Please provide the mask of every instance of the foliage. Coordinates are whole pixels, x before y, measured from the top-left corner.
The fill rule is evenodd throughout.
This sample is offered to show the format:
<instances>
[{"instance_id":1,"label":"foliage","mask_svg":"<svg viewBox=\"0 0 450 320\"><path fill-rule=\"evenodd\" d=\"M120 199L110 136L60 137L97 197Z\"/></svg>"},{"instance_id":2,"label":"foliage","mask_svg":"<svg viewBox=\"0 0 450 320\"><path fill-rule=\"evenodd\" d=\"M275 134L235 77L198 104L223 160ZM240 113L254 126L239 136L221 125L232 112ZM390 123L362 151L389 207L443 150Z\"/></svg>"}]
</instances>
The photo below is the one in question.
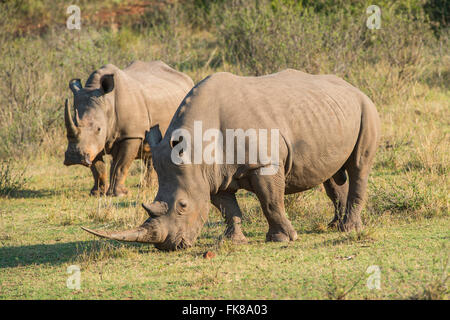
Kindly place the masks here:
<instances>
[{"instance_id":1,"label":"foliage","mask_svg":"<svg viewBox=\"0 0 450 320\"><path fill-rule=\"evenodd\" d=\"M7 160L0 160L0 196L7 196L21 190L25 185L28 181L26 176L26 172L27 168L21 168L16 164L14 160L9 159Z\"/></svg>"}]
</instances>

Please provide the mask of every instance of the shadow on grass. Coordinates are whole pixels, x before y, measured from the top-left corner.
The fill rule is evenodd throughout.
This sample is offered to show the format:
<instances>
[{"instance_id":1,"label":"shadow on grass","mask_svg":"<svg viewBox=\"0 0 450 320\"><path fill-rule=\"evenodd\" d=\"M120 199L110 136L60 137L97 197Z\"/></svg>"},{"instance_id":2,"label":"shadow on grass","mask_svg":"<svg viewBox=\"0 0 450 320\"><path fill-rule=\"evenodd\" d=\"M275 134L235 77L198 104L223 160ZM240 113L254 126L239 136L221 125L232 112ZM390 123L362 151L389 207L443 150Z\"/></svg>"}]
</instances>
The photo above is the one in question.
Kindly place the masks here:
<instances>
[{"instance_id":1,"label":"shadow on grass","mask_svg":"<svg viewBox=\"0 0 450 320\"><path fill-rule=\"evenodd\" d=\"M32 265L39 265L44 264L57 265L73 261L80 255L86 252L95 252L105 249L98 243L105 242L112 248L119 248L125 245L116 241L102 240L99 241L93 240L91 241L81 241L65 243L29 245L21 246L0 247L0 269L5 268L9 268ZM142 253L148 252L150 246L143 244L133 244L126 244L126 246L135 247Z\"/></svg>"},{"instance_id":2,"label":"shadow on grass","mask_svg":"<svg viewBox=\"0 0 450 320\"><path fill-rule=\"evenodd\" d=\"M128 201L124 200L126 201L120 201L114 204L119 208L127 208L139 206L139 208L143 208L141 207L141 203L137 203L137 202L133 200L132 201Z\"/></svg>"},{"instance_id":3,"label":"shadow on grass","mask_svg":"<svg viewBox=\"0 0 450 320\"><path fill-rule=\"evenodd\" d=\"M329 239L315 245L315 247L324 247L342 245L353 245L357 244L363 247L368 247L372 244L378 240L376 235L373 230L368 231L364 230L357 232L353 231L348 233L342 234L340 233L337 238Z\"/></svg>"},{"instance_id":4,"label":"shadow on grass","mask_svg":"<svg viewBox=\"0 0 450 320\"><path fill-rule=\"evenodd\" d=\"M7 197L9 198L18 199L39 198L44 198L52 196L56 194L54 190L43 189L41 190L35 190L26 189L22 190L15 190L8 193Z\"/></svg>"}]
</instances>

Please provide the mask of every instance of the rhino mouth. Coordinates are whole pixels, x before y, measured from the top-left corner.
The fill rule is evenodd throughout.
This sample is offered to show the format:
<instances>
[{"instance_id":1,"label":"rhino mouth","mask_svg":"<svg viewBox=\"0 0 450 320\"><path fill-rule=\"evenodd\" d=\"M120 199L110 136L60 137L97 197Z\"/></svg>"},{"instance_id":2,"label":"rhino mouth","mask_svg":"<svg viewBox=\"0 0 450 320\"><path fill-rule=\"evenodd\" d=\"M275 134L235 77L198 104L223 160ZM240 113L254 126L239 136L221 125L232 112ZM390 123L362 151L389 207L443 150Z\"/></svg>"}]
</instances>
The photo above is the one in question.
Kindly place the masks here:
<instances>
[{"instance_id":1,"label":"rhino mouth","mask_svg":"<svg viewBox=\"0 0 450 320\"><path fill-rule=\"evenodd\" d=\"M160 243L156 243L154 244L156 248L162 251L172 251L183 250L188 248L192 246L192 243L185 238L181 236L179 237L178 237L174 240L167 238L165 242Z\"/></svg>"},{"instance_id":2,"label":"rhino mouth","mask_svg":"<svg viewBox=\"0 0 450 320\"><path fill-rule=\"evenodd\" d=\"M90 167L92 165L92 161L90 160L88 156L74 155L70 155L66 153L64 161L64 165L66 166L77 165L82 165L86 167Z\"/></svg>"}]
</instances>

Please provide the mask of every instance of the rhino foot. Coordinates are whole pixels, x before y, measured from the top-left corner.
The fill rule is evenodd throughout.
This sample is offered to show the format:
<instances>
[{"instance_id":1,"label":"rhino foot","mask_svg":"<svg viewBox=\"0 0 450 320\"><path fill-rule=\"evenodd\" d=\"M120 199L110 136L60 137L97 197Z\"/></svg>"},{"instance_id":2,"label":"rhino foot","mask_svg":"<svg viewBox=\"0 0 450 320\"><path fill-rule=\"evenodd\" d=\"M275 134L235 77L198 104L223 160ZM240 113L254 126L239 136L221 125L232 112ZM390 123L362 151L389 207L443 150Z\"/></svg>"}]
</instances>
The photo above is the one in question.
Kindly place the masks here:
<instances>
[{"instance_id":1,"label":"rhino foot","mask_svg":"<svg viewBox=\"0 0 450 320\"><path fill-rule=\"evenodd\" d=\"M345 220L344 222L340 222L338 225L338 230L342 232L347 232L354 231L352 230L358 231L362 230L362 224L360 220L360 219L355 221L351 221Z\"/></svg>"},{"instance_id":2,"label":"rhino foot","mask_svg":"<svg viewBox=\"0 0 450 320\"><path fill-rule=\"evenodd\" d=\"M90 192L90 195L93 196L101 196L106 194L106 188L102 187L99 188L93 187Z\"/></svg>"},{"instance_id":3,"label":"rhino foot","mask_svg":"<svg viewBox=\"0 0 450 320\"><path fill-rule=\"evenodd\" d=\"M331 229L338 229L339 223L339 219L335 217L328 225L328 228Z\"/></svg>"},{"instance_id":4,"label":"rhino foot","mask_svg":"<svg viewBox=\"0 0 450 320\"><path fill-rule=\"evenodd\" d=\"M110 196L118 197L125 196L129 193L128 192L127 188L120 186L121 187L117 186L119 187L114 188L114 190L108 190L107 195Z\"/></svg>"},{"instance_id":5,"label":"rhino foot","mask_svg":"<svg viewBox=\"0 0 450 320\"><path fill-rule=\"evenodd\" d=\"M248 241L244 234L242 233L241 228L232 226L232 227L227 228L226 233L225 231L225 236L230 239L233 243L238 244L244 244L248 243Z\"/></svg>"},{"instance_id":6,"label":"rhino foot","mask_svg":"<svg viewBox=\"0 0 450 320\"><path fill-rule=\"evenodd\" d=\"M266 235L266 241L279 242L286 242L293 241L297 240L298 236L296 231L291 228L290 227L287 231L283 230L269 230L269 231Z\"/></svg>"}]
</instances>

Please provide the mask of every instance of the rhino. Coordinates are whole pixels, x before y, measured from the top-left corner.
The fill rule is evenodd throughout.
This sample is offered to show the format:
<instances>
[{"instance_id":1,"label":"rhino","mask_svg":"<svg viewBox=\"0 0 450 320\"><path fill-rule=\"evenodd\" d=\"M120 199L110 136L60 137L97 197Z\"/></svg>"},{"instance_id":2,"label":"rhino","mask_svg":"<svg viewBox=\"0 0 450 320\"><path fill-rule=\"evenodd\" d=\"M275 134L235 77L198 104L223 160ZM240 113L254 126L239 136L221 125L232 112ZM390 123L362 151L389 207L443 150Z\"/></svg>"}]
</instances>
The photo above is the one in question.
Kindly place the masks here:
<instances>
[{"instance_id":1,"label":"rhino","mask_svg":"<svg viewBox=\"0 0 450 320\"><path fill-rule=\"evenodd\" d=\"M256 194L269 226L266 241L295 241L298 235L285 214L284 195L298 193L322 184L334 206L334 218L329 225L341 231L362 230L360 213L364 204L369 174L380 138L380 121L375 105L365 94L339 77L332 75L311 75L291 68L278 73L257 77L244 77L226 73L216 73L206 78L196 85L183 100L173 117L163 138L158 126L152 127L146 138L155 154L153 164L158 176L159 188L154 202L143 206L150 216L140 227L124 231L84 230L100 237L124 241L150 243L163 250L173 250L185 248L193 245L208 217L210 203L220 210L225 218L226 226L224 234L236 243L243 243L247 241L241 227L242 213L236 199L236 192L241 188ZM238 163L218 162L211 163L179 162L173 161L173 152L182 154L185 149L176 147L184 141L175 134L181 129L194 136L194 125L200 120L204 130L212 129L219 130L225 136L227 129L279 129L279 159L272 174L262 174L261 169L267 167L267 163L258 158L257 163ZM245 149L247 160L251 145L246 142ZM184 139L185 146L193 146L195 142Z\"/></svg>"},{"instance_id":2,"label":"rhino","mask_svg":"<svg viewBox=\"0 0 450 320\"><path fill-rule=\"evenodd\" d=\"M91 195L105 194L116 196L122 196L128 192L125 186L125 180L130 166L134 159L142 159L148 168L145 182L149 179L152 167L151 162L152 153L148 144L143 142L146 130L152 125L159 124L163 131L167 128L171 118L182 100L194 84L190 77L173 69L161 61L144 62L140 61L135 61L122 70L112 64L108 64L93 72L87 80L83 89L80 79L72 79L69 83L69 87L73 93L75 115L73 119L67 100L65 102L65 124L67 131L68 145L65 155L64 164L68 166L79 164L89 167L94 178L94 185L90 192ZM112 161L110 175L110 184L108 189L107 174L104 158L104 154L112 154Z\"/></svg>"}]
</instances>

